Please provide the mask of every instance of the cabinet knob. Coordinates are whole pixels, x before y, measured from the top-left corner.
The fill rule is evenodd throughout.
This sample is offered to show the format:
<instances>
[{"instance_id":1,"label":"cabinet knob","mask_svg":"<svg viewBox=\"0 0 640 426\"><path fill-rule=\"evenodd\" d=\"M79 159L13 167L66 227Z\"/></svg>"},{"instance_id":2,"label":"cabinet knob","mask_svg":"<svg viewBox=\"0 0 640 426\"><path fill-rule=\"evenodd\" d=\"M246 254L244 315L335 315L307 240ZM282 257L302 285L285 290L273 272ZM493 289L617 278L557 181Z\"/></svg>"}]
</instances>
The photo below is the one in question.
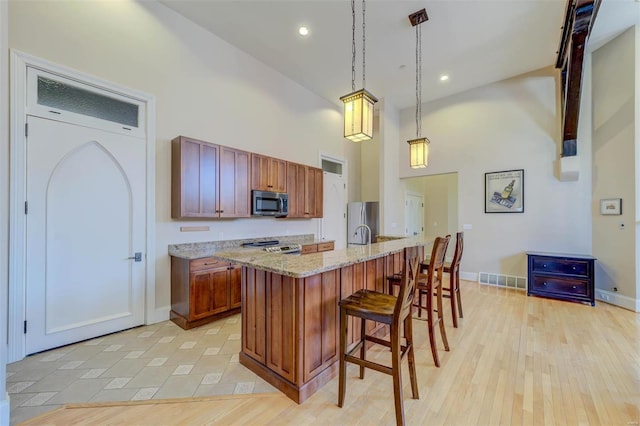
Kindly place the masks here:
<instances>
[{"instance_id":1,"label":"cabinet knob","mask_svg":"<svg viewBox=\"0 0 640 426\"><path fill-rule=\"evenodd\" d=\"M577 288L574 284L574 286L572 286L572 289L576 289Z\"/></svg>"},{"instance_id":2,"label":"cabinet knob","mask_svg":"<svg viewBox=\"0 0 640 426\"><path fill-rule=\"evenodd\" d=\"M576 267L574 266L571 268L574 270L576 270Z\"/></svg>"},{"instance_id":3,"label":"cabinet knob","mask_svg":"<svg viewBox=\"0 0 640 426\"><path fill-rule=\"evenodd\" d=\"M545 264L543 264L543 268L546 268L548 266Z\"/></svg>"},{"instance_id":4,"label":"cabinet knob","mask_svg":"<svg viewBox=\"0 0 640 426\"><path fill-rule=\"evenodd\" d=\"M547 286L547 282L543 282L543 286Z\"/></svg>"}]
</instances>

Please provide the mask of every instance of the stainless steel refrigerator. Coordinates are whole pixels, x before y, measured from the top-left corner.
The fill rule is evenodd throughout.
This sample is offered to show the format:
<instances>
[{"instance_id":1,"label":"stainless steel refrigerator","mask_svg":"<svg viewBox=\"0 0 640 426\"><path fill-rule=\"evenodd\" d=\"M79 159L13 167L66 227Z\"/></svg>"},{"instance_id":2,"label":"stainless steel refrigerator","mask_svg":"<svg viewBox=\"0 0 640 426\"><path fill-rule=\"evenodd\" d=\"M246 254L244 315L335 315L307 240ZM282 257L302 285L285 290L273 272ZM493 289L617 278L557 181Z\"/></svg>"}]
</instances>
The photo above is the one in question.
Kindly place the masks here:
<instances>
[{"instance_id":1,"label":"stainless steel refrigerator","mask_svg":"<svg viewBox=\"0 0 640 426\"><path fill-rule=\"evenodd\" d=\"M369 227L371 231L371 242L374 243L379 231L379 202L352 202L348 204L347 214L348 216L348 231L347 240L348 244L359 244L363 245L368 243L368 230L364 227L359 227L359 225L365 225Z\"/></svg>"}]
</instances>

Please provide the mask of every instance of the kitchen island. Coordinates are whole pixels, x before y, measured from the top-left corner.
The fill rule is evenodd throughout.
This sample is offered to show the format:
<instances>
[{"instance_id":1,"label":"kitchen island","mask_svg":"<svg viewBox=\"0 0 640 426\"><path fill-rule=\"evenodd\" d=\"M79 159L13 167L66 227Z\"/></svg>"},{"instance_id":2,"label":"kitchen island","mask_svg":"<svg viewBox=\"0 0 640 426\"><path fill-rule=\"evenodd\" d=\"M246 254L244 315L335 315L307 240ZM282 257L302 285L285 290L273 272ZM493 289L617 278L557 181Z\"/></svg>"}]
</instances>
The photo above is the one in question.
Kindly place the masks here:
<instances>
[{"instance_id":1,"label":"kitchen island","mask_svg":"<svg viewBox=\"0 0 640 426\"><path fill-rule=\"evenodd\" d=\"M386 275L402 271L404 247L432 245L433 238L413 237L374 244L305 255L275 254L257 250L238 249L212 253L215 258L242 265L241 303L242 329L240 363L277 388L297 403L303 402L337 374L339 357L339 300L362 288L383 292L387 291ZM352 318L349 327L349 347L359 339L359 327ZM382 325L372 322L367 325L368 333L386 334Z\"/></svg>"}]
</instances>

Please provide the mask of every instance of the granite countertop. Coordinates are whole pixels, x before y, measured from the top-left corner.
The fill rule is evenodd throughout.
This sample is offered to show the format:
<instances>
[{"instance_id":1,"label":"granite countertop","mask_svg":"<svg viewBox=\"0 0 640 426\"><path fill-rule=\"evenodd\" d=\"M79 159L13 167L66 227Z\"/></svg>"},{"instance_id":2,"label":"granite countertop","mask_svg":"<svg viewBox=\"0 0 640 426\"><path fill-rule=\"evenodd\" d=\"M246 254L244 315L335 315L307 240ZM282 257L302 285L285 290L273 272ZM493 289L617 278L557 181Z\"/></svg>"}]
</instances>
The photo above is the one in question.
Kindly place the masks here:
<instances>
[{"instance_id":1,"label":"granite countertop","mask_svg":"<svg viewBox=\"0 0 640 426\"><path fill-rule=\"evenodd\" d=\"M261 248L251 247L242 247L243 243L277 240L279 241L278 245L296 244L307 245L332 242L334 240L317 240L314 234L302 234L300 235L277 236L245 239L216 241L192 243L176 244L172 244L168 246L168 253L172 256L190 260L204 258L213 256L215 253L223 251L225 252L232 251L240 252L244 253L263 250Z\"/></svg>"},{"instance_id":2,"label":"granite countertop","mask_svg":"<svg viewBox=\"0 0 640 426\"><path fill-rule=\"evenodd\" d=\"M269 253L259 249L246 249L237 247L227 250L220 250L210 255L215 258L230 261L240 265L277 273L296 278L303 278L357 263L381 257L390 254L402 251L405 247L420 245L431 246L434 238L421 236L359 246L351 246L347 248L303 255L295 254Z\"/></svg>"}]
</instances>

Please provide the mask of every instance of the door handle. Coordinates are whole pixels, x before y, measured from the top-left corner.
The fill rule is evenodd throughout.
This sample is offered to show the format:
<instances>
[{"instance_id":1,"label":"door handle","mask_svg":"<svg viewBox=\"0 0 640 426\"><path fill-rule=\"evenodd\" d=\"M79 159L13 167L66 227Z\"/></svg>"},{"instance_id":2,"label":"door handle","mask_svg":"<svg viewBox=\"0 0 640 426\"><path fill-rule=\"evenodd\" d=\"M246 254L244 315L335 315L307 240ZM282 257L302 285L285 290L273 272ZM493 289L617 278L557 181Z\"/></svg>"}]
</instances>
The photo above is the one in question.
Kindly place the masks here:
<instances>
[{"instance_id":1,"label":"door handle","mask_svg":"<svg viewBox=\"0 0 640 426\"><path fill-rule=\"evenodd\" d=\"M133 260L136 262L141 262L142 260L142 253L140 252L135 252L133 256L126 258L129 260Z\"/></svg>"}]
</instances>

